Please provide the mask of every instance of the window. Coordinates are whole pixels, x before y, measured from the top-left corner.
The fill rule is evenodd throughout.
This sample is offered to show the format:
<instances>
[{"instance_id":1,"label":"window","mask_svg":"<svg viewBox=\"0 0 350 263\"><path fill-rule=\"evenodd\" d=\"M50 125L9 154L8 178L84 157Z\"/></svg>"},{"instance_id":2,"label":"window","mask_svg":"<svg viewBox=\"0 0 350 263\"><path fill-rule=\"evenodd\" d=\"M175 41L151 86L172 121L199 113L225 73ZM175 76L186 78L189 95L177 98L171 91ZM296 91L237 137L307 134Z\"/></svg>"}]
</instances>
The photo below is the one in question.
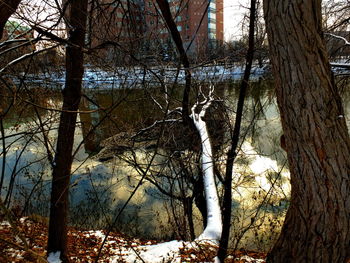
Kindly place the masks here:
<instances>
[{"instance_id":1,"label":"window","mask_svg":"<svg viewBox=\"0 0 350 263\"><path fill-rule=\"evenodd\" d=\"M180 33L182 30L182 26L177 26L177 29Z\"/></svg>"},{"instance_id":2,"label":"window","mask_svg":"<svg viewBox=\"0 0 350 263\"><path fill-rule=\"evenodd\" d=\"M208 19L215 19L216 21L216 13L208 12Z\"/></svg>"},{"instance_id":3,"label":"window","mask_svg":"<svg viewBox=\"0 0 350 263\"><path fill-rule=\"evenodd\" d=\"M210 6L209 6L208 10L208 14L211 13L216 13L216 9L214 6L214 8Z\"/></svg>"},{"instance_id":4,"label":"window","mask_svg":"<svg viewBox=\"0 0 350 263\"><path fill-rule=\"evenodd\" d=\"M208 23L216 24L216 19L210 18L208 18Z\"/></svg>"},{"instance_id":5,"label":"window","mask_svg":"<svg viewBox=\"0 0 350 263\"><path fill-rule=\"evenodd\" d=\"M209 39L216 39L216 33L210 32L208 35Z\"/></svg>"},{"instance_id":6,"label":"window","mask_svg":"<svg viewBox=\"0 0 350 263\"><path fill-rule=\"evenodd\" d=\"M212 23L209 23L208 25L208 29L212 29L216 30L216 24Z\"/></svg>"}]
</instances>

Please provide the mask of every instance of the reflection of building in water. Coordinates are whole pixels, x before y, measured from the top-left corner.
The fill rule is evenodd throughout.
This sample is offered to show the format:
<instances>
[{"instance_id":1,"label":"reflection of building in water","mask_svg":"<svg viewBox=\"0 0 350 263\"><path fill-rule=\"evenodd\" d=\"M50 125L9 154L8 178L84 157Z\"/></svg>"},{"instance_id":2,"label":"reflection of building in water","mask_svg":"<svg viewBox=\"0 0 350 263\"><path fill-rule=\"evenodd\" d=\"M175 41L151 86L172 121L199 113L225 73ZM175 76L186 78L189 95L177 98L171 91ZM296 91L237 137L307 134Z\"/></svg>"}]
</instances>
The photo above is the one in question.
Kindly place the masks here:
<instances>
[{"instance_id":1,"label":"reflection of building in water","mask_svg":"<svg viewBox=\"0 0 350 263\"><path fill-rule=\"evenodd\" d=\"M91 12L93 19L90 20L89 26L91 43L93 47L104 47L104 52L110 61L120 49L127 53L129 52L134 56L142 55L147 57L152 56L166 60L172 58L172 40L155 0L122 0L120 1L103 1L97 6L91 6ZM223 41L224 37L223 32L223 0L205 0L193 1L173 0L168 2L174 19L185 46L189 51L190 54L206 54L219 43Z\"/></svg>"},{"instance_id":2,"label":"reflection of building in water","mask_svg":"<svg viewBox=\"0 0 350 263\"><path fill-rule=\"evenodd\" d=\"M98 116L94 118L94 115L98 115L98 113L94 104L89 103L89 101L85 98L87 97L83 97L79 105L79 110L81 113L79 114L80 118L85 151L88 153L94 153L100 150L99 145L100 140L98 132L96 129L99 119L98 121ZM90 109L96 110L95 112Z\"/></svg>"}]
</instances>

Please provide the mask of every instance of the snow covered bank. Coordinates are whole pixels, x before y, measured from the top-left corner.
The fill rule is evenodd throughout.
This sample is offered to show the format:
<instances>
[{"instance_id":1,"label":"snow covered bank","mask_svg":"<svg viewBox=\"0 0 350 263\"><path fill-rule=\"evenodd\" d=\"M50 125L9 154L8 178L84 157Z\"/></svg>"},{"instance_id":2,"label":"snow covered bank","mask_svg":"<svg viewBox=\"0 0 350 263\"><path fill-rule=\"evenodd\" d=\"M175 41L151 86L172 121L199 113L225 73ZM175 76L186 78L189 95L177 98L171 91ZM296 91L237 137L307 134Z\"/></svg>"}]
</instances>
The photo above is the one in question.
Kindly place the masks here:
<instances>
[{"instance_id":1,"label":"snow covered bank","mask_svg":"<svg viewBox=\"0 0 350 263\"><path fill-rule=\"evenodd\" d=\"M170 263L193 262L213 262L217 251L217 246L208 243L194 242L173 241L157 243L151 240L142 241L137 239L131 239L117 233L111 233L102 249L98 262L108 263L161 263L166 262ZM0 249L2 252L0 256L0 261L5 260L4 262L44 262L45 258L49 263L59 263L59 252L51 254L46 258L47 226L44 224L36 222L29 218L22 218L14 223L22 230L21 233L15 234L12 230L11 225L5 220L0 222ZM87 231L70 228L68 234L69 246L69 257L72 262L78 262L91 263L95 261L104 238L104 231ZM230 255L226 263L241 262L264 263L265 254L257 252L236 251L234 255ZM26 250L18 236L19 234L28 241L28 249Z\"/></svg>"},{"instance_id":2,"label":"snow covered bank","mask_svg":"<svg viewBox=\"0 0 350 263\"><path fill-rule=\"evenodd\" d=\"M107 71L89 66L86 66L83 78L83 84L85 88L93 88L105 89L116 88L138 88L145 84L153 86L160 86L161 82L170 84L176 82L179 84L185 84L185 73L183 69L178 70L177 68L168 66L166 67L150 67L146 68L138 67L129 67L131 68L118 67L111 71ZM244 70L244 65L237 64L229 65L218 65L213 64L205 66L196 66L191 69L192 78L194 82L217 83L228 81L237 81L241 80ZM44 84L59 87L65 83L65 74L62 69L61 72L48 72L37 74L27 74L24 79L29 85L38 84ZM251 74L251 79L256 80L262 77L270 74L270 66L267 64L262 67L257 65L253 66ZM336 74L349 74L350 63L341 61L336 61L331 63L332 69ZM17 77L12 78L16 84Z\"/></svg>"},{"instance_id":3,"label":"snow covered bank","mask_svg":"<svg viewBox=\"0 0 350 263\"><path fill-rule=\"evenodd\" d=\"M120 88L138 88L145 84L153 86L160 86L161 82L168 83L174 83L175 81L179 84L185 84L185 73L183 69L177 70L177 68L171 67L159 68L161 67L150 67L146 69L138 67L128 68L119 67L112 71L106 71L99 69L88 67L86 67L83 78L83 84L85 88L97 88L101 89ZM243 74L244 67L240 65L231 65L227 66L219 65L209 65L205 66L195 67L191 69L192 78L195 82L218 83L232 80L233 81L240 80ZM65 81L65 73L61 72L45 72L47 73L33 74L27 74L24 79L29 85L38 84L43 84L57 86L62 86ZM266 68L254 67L252 71L252 78L257 79L267 73ZM13 82L17 82L15 78Z\"/></svg>"}]
</instances>

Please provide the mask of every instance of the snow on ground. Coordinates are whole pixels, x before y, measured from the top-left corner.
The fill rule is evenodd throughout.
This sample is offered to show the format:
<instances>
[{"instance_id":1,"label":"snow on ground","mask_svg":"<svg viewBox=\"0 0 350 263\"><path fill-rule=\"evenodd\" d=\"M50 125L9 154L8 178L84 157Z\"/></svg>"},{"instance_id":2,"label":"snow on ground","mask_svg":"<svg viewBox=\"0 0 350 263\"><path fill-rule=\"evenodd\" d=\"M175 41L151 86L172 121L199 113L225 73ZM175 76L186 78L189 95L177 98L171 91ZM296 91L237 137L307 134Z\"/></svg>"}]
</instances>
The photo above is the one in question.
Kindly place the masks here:
<instances>
[{"instance_id":1,"label":"snow on ground","mask_svg":"<svg viewBox=\"0 0 350 263\"><path fill-rule=\"evenodd\" d=\"M101 69L86 66L83 78L83 84L85 88L133 88L141 86L146 82L149 85L159 85L159 77L166 83L172 83L176 81L181 84L185 83L185 73L183 68L179 70L174 67L150 67L146 70L140 67L133 67L129 68L119 67L112 71L105 71ZM236 64L238 65L211 65L192 68L191 72L193 80L201 82L206 82L217 83L229 80L240 80L244 71L244 65ZM55 72L36 74L27 74L25 80L29 83L50 83L56 85L63 85L65 81L65 73L63 72ZM266 69L257 66L252 68L252 78L257 79L266 73ZM14 83L18 80L14 79Z\"/></svg>"},{"instance_id":2,"label":"snow on ground","mask_svg":"<svg viewBox=\"0 0 350 263\"><path fill-rule=\"evenodd\" d=\"M175 263L181 262L180 252L180 248L183 248L186 244L185 242L179 241L174 240L169 242L161 243L154 245L148 245L142 246L135 248L130 248L126 251L126 255L123 259L127 262L132 262L139 263L137 262L150 263L160 263L164 262ZM115 263L119 262L119 257L117 257L111 262Z\"/></svg>"},{"instance_id":3,"label":"snow on ground","mask_svg":"<svg viewBox=\"0 0 350 263\"><path fill-rule=\"evenodd\" d=\"M59 252L50 253L47 259L48 263L61 263L60 256L60 252L58 251Z\"/></svg>"},{"instance_id":4,"label":"snow on ground","mask_svg":"<svg viewBox=\"0 0 350 263\"><path fill-rule=\"evenodd\" d=\"M243 256L239 258L238 259L238 260L249 263L263 263L266 261L262 259L256 259L252 257L245 255L247 256Z\"/></svg>"},{"instance_id":5,"label":"snow on ground","mask_svg":"<svg viewBox=\"0 0 350 263\"><path fill-rule=\"evenodd\" d=\"M159 77L165 82L173 83L175 80L181 84L185 83L185 73L183 68L179 70L175 67L169 66L159 67L161 66L151 66L146 69L142 67L118 67L113 69L113 71L107 71L94 67L86 64L83 79L83 84L85 88L98 88L102 89L115 88L133 88L141 86L145 83L149 85L159 85ZM192 77L194 81L203 82L217 83L231 80L235 81L241 79L244 71L244 64L236 63L235 64L223 65L212 64L204 66L195 67L191 68ZM47 72L39 74L25 74L25 81L31 84L36 83L43 83L60 86L64 85L65 79L65 74L63 68L56 72ZM251 73L251 79L257 79L269 73L269 64L264 64L262 67L257 64L253 66ZM331 63L332 69L335 73L349 73L349 63L339 60ZM14 77L14 83L20 81Z\"/></svg>"},{"instance_id":6,"label":"snow on ground","mask_svg":"<svg viewBox=\"0 0 350 263\"><path fill-rule=\"evenodd\" d=\"M108 237L98 261L105 263L116 263L120 262L127 263L156 263L166 262L171 263L194 262L214 262L217 250L217 246L211 243L205 242L187 242L174 240L169 242L141 241L139 239L129 238L120 234L112 233ZM10 223L5 220L0 221L0 251L2 251L0 258L0 262L39 262L35 259L38 255L44 258L46 254L45 250L47 239L47 225L35 222L28 218L23 218L16 222L17 226L22 230L21 233L14 234L11 230ZM72 262L94 262L102 243L105 238L105 231L93 230L86 231L70 228L68 235L68 248ZM241 251L237 251L236 256L229 256L227 262L240 262L263 263L264 253L251 252L247 253ZM62 261L59 258L60 252L51 253L47 258L49 263L58 263ZM23 235L27 240L29 247L32 252L25 251L23 245L17 235ZM34 251L36 256L30 254Z\"/></svg>"}]
</instances>

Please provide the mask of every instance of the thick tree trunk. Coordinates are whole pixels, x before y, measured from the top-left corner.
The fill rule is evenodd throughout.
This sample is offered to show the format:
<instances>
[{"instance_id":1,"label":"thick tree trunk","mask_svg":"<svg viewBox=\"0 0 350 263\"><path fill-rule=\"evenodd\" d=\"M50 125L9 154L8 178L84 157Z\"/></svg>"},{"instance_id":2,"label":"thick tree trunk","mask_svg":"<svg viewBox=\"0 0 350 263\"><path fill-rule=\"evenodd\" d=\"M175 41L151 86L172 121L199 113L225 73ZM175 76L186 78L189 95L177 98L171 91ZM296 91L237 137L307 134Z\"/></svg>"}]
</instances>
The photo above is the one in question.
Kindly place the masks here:
<instances>
[{"instance_id":1,"label":"thick tree trunk","mask_svg":"<svg viewBox=\"0 0 350 263\"><path fill-rule=\"evenodd\" d=\"M66 80L65 87L63 91L63 104L58 133L57 147L53 171L49 230L48 245L47 253L60 251L63 262L68 262L67 239L68 201L68 197L70 178L72 159L72 152L77 115L77 111L80 103L81 95L82 78L84 70L83 65L83 54L82 47L84 46L86 22L87 1L83 0L70 1L68 16L69 40L74 46L68 46L66 49Z\"/></svg>"},{"instance_id":2,"label":"thick tree trunk","mask_svg":"<svg viewBox=\"0 0 350 263\"><path fill-rule=\"evenodd\" d=\"M350 142L340 96L333 80L322 37L321 26L321 1L315 0L264 0L264 9L271 54L271 60L275 77L277 98L280 112L291 176L291 202L280 237L268 257L268 262L346 262L350 256Z\"/></svg>"}]
</instances>

